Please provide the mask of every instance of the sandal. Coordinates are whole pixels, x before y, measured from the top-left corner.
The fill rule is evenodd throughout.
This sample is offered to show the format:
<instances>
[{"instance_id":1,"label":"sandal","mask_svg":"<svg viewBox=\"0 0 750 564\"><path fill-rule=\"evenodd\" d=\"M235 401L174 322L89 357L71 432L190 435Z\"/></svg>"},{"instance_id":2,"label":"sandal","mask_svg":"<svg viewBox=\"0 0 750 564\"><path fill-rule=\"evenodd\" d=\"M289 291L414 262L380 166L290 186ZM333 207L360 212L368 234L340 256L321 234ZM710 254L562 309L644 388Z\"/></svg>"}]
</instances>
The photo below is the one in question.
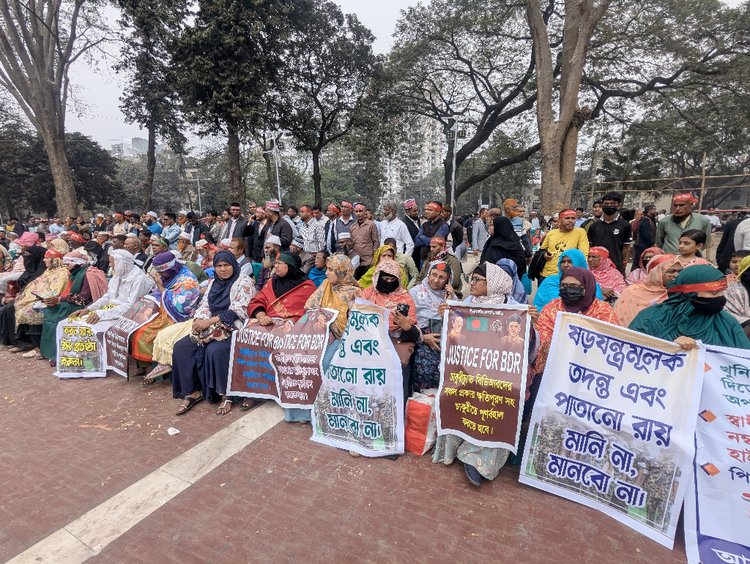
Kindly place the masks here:
<instances>
[{"instance_id":1,"label":"sandal","mask_svg":"<svg viewBox=\"0 0 750 564\"><path fill-rule=\"evenodd\" d=\"M246 399L241 402L240 409L243 411L247 411L251 409L256 406L258 402L256 400L252 399Z\"/></svg>"},{"instance_id":2,"label":"sandal","mask_svg":"<svg viewBox=\"0 0 750 564\"><path fill-rule=\"evenodd\" d=\"M216 412L216 415L225 415L231 412L233 403L231 399L225 397L221 402ZM227 405L229 406L227 410Z\"/></svg>"},{"instance_id":3,"label":"sandal","mask_svg":"<svg viewBox=\"0 0 750 564\"><path fill-rule=\"evenodd\" d=\"M20 355L22 356L20 357L32 359L36 357L39 353L39 351L35 349L32 349Z\"/></svg>"},{"instance_id":4,"label":"sandal","mask_svg":"<svg viewBox=\"0 0 750 564\"><path fill-rule=\"evenodd\" d=\"M187 404L183 403L178 410L175 415L179 416L184 414L191 410L196 404L201 402L204 398L201 396L197 398L187 397L186 396L185 401L189 402Z\"/></svg>"},{"instance_id":5,"label":"sandal","mask_svg":"<svg viewBox=\"0 0 750 564\"><path fill-rule=\"evenodd\" d=\"M164 376L172 371L172 365L158 364L153 370L143 377L142 386L146 387L153 384Z\"/></svg>"},{"instance_id":6,"label":"sandal","mask_svg":"<svg viewBox=\"0 0 750 564\"><path fill-rule=\"evenodd\" d=\"M20 347L16 346L9 349L8 352L13 353L24 353L29 351L29 349L25 347Z\"/></svg>"}]
</instances>

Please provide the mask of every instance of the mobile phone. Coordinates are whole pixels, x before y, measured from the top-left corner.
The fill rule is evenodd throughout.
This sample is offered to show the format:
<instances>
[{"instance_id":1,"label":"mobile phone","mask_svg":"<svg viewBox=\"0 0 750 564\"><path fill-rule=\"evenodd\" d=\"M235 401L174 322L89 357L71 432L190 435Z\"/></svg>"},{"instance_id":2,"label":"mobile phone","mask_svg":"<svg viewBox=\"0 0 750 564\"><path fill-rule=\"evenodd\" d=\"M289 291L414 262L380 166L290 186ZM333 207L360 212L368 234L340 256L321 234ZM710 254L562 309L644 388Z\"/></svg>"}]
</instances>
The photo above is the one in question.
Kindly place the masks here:
<instances>
[{"instance_id":1,"label":"mobile phone","mask_svg":"<svg viewBox=\"0 0 750 564\"><path fill-rule=\"evenodd\" d=\"M42 300L46 299L38 294L31 292L33 296L35 296L38 300Z\"/></svg>"},{"instance_id":2,"label":"mobile phone","mask_svg":"<svg viewBox=\"0 0 750 564\"><path fill-rule=\"evenodd\" d=\"M410 308L410 305L408 304L401 303L396 306L395 311L404 316L408 316Z\"/></svg>"}]
</instances>

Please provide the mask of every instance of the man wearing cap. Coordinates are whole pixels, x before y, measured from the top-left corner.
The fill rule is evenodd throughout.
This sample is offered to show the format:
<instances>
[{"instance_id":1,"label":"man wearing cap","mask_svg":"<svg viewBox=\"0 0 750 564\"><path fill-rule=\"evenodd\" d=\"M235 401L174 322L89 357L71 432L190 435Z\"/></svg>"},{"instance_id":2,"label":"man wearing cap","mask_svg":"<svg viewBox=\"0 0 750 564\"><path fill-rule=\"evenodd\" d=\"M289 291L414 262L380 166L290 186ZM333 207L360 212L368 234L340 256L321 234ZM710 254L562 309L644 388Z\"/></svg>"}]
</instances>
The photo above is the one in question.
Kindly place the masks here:
<instances>
[{"instance_id":1,"label":"man wearing cap","mask_svg":"<svg viewBox=\"0 0 750 564\"><path fill-rule=\"evenodd\" d=\"M672 199L672 214L668 215L656 225L656 245L664 250L668 254L679 254L678 243L680 237L685 230L697 229L705 232L707 238L703 254L706 255L711 238L711 223L705 216L692 211L693 206L698 200L690 193L675 194ZM737 241L737 233L735 233L735 241ZM750 241L748 241L748 249L750 249ZM737 251L744 247L736 247Z\"/></svg>"},{"instance_id":2,"label":"man wearing cap","mask_svg":"<svg viewBox=\"0 0 750 564\"><path fill-rule=\"evenodd\" d=\"M191 242L193 237L188 232L183 232L179 234L177 241L177 248L176 250L180 252L180 259L184 261L194 261L195 253L195 249Z\"/></svg>"},{"instance_id":3,"label":"man wearing cap","mask_svg":"<svg viewBox=\"0 0 750 564\"><path fill-rule=\"evenodd\" d=\"M188 224L188 220L187 218L188 214L188 210L180 210L177 214L177 224L183 232L184 232Z\"/></svg>"},{"instance_id":4,"label":"man wearing cap","mask_svg":"<svg viewBox=\"0 0 750 564\"><path fill-rule=\"evenodd\" d=\"M260 290L272 276L274 265L281 251L281 241L278 236L270 235L265 241L262 250L263 255L261 261L262 267L260 272L256 281L256 289Z\"/></svg>"},{"instance_id":5,"label":"man wearing cap","mask_svg":"<svg viewBox=\"0 0 750 564\"><path fill-rule=\"evenodd\" d=\"M300 237L303 243L303 250L306 255L311 255L314 264L314 254L325 249L325 240L324 225L315 219L312 208L307 205L300 206L300 224L299 229ZM305 266L307 257L302 255L303 266Z\"/></svg>"},{"instance_id":6,"label":"man wearing cap","mask_svg":"<svg viewBox=\"0 0 750 564\"><path fill-rule=\"evenodd\" d=\"M181 230L179 226L176 222L176 215L172 212L164 212L162 219L162 223L163 229L161 235L167 242L170 250L175 250L177 245L177 240Z\"/></svg>"},{"instance_id":7,"label":"man wearing cap","mask_svg":"<svg viewBox=\"0 0 750 564\"><path fill-rule=\"evenodd\" d=\"M288 250L293 238L293 230L291 224L282 217L280 211L280 203L274 199L266 203L266 211L270 225L268 232L269 235L276 235L280 241L282 251Z\"/></svg>"},{"instance_id":8,"label":"man wearing cap","mask_svg":"<svg viewBox=\"0 0 750 564\"><path fill-rule=\"evenodd\" d=\"M542 243L541 248L546 250L546 262L540 276L542 279L555 274L558 272L558 260L561 253L570 249L578 249L586 256L588 256L589 244L587 233L583 228L575 227L576 214L575 210L569 209L564 209L559 214L559 227L550 231L546 236Z\"/></svg>"},{"instance_id":9,"label":"man wearing cap","mask_svg":"<svg viewBox=\"0 0 750 564\"><path fill-rule=\"evenodd\" d=\"M442 203L433 200L428 202L425 206L423 213L427 221L422 224L415 240L415 247L420 251L420 262L418 266L421 268L422 261L427 257L430 251L430 240L434 237L441 237L447 241L449 233L449 226L441 216L442 208Z\"/></svg>"},{"instance_id":10,"label":"man wearing cap","mask_svg":"<svg viewBox=\"0 0 750 564\"><path fill-rule=\"evenodd\" d=\"M85 238L79 233L75 232L70 232L70 234L67 241L71 250L74 250L84 246L86 242Z\"/></svg>"},{"instance_id":11,"label":"man wearing cap","mask_svg":"<svg viewBox=\"0 0 750 564\"><path fill-rule=\"evenodd\" d=\"M350 259L352 266L356 271L360 264L360 258L353 249L351 233L347 232L343 232L338 235L337 246L337 252L346 256Z\"/></svg>"},{"instance_id":12,"label":"man wearing cap","mask_svg":"<svg viewBox=\"0 0 750 564\"><path fill-rule=\"evenodd\" d=\"M488 206L481 206L478 217L472 224L472 248L474 255L480 255L489 237L489 234L487 226Z\"/></svg>"},{"instance_id":13,"label":"man wearing cap","mask_svg":"<svg viewBox=\"0 0 750 564\"><path fill-rule=\"evenodd\" d=\"M229 206L229 216L226 221L221 233L221 239L229 238L242 237L247 223L246 219L241 212L241 207L239 203L235 202Z\"/></svg>"},{"instance_id":14,"label":"man wearing cap","mask_svg":"<svg viewBox=\"0 0 750 564\"><path fill-rule=\"evenodd\" d=\"M290 245L289 253L290 253L299 257L301 265L300 269L306 274L308 274L315 264L315 255L304 251L304 240L300 237L296 237Z\"/></svg>"},{"instance_id":15,"label":"man wearing cap","mask_svg":"<svg viewBox=\"0 0 750 564\"><path fill-rule=\"evenodd\" d=\"M146 218L144 224L149 233L156 235L161 235L163 231L163 226L158 222L159 217L157 213L153 211L150 211L145 214Z\"/></svg>"},{"instance_id":16,"label":"man wearing cap","mask_svg":"<svg viewBox=\"0 0 750 564\"><path fill-rule=\"evenodd\" d=\"M364 204L358 203L354 206L354 212L357 218L355 222L351 224L349 231L353 245L353 250L360 258L360 264L354 276L359 279L372 264L375 251L380 243L380 239L377 228L372 220L369 220L367 216L367 209Z\"/></svg>"},{"instance_id":17,"label":"man wearing cap","mask_svg":"<svg viewBox=\"0 0 750 564\"><path fill-rule=\"evenodd\" d=\"M397 213L397 206L395 202L386 202L383 206L383 213L384 219L378 223L378 227L380 235L380 245L384 244L385 240L391 238L395 240L397 253L411 255L414 250L414 241L405 222L398 218Z\"/></svg>"}]
</instances>

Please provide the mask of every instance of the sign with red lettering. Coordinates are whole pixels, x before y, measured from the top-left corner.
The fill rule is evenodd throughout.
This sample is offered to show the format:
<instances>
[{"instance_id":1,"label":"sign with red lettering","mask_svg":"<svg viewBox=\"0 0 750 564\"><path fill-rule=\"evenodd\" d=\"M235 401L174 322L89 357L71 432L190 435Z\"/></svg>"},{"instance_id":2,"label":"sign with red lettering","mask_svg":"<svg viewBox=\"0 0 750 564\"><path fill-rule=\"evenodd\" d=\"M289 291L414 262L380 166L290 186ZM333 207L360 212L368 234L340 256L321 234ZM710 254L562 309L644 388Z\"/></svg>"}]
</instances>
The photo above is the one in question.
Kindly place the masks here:
<instances>
[{"instance_id":1,"label":"sign with red lettering","mask_svg":"<svg viewBox=\"0 0 750 564\"><path fill-rule=\"evenodd\" d=\"M530 328L528 307L519 305L468 304L449 301L451 307L444 315L441 349L441 378L436 406L438 435L456 435L477 446L509 449L515 453L517 448L527 382L527 345Z\"/></svg>"}]
</instances>

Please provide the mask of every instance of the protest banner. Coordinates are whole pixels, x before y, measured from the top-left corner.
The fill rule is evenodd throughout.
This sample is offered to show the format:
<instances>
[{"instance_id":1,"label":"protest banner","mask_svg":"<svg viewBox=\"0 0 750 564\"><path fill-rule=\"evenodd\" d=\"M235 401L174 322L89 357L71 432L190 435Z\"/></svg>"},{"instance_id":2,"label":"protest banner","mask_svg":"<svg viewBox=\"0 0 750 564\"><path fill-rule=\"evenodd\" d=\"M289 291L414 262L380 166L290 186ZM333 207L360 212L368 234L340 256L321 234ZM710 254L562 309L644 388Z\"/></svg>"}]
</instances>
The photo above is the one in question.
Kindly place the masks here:
<instances>
[{"instance_id":1,"label":"protest banner","mask_svg":"<svg viewBox=\"0 0 750 564\"><path fill-rule=\"evenodd\" d=\"M404 415L403 378L399 357L388 333L389 311L364 300L358 299L351 310L345 332L326 372L312 411L313 441L373 457L404 453Z\"/></svg>"},{"instance_id":2,"label":"protest banner","mask_svg":"<svg viewBox=\"0 0 750 564\"><path fill-rule=\"evenodd\" d=\"M440 385L436 404L438 435L452 434L479 446L508 449L516 454L525 398L527 377L527 347L530 325L527 305L468 305L449 301L450 309L445 311L441 344Z\"/></svg>"},{"instance_id":3,"label":"protest banner","mask_svg":"<svg viewBox=\"0 0 750 564\"><path fill-rule=\"evenodd\" d=\"M104 332L110 323L102 322L93 325L86 322L84 317L70 317L58 323L56 330L57 352L55 376L62 378L89 378L106 376L106 363L104 349Z\"/></svg>"},{"instance_id":4,"label":"protest banner","mask_svg":"<svg viewBox=\"0 0 750 564\"><path fill-rule=\"evenodd\" d=\"M326 309L308 310L295 324L292 320L275 318L273 325L263 326L253 320L233 334L230 356L227 390L227 395L257 398L272 399L285 408L299 408L310 409L321 385L323 355L329 339L330 326L338 314L336 310Z\"/></svg>"},{"instance_id":5,"label":"protest banner","mask_svg":"<svg viewBox=\"0 0 750 564\"><path fill-rule=\"evenodd\" d=\"M564 312L558 314L549 356L529 427L519 481L596 509L669 548L673 545L676 525L689 479L694 450L693 438L703 375L704 348L685 351L675 344L579 315Z\"/></svg>"},{"instance_id":6,"label":"protest banner","mask_svg":"<svg viewBox=\"0 0 750 564\"><path fill-rule=\"evenodd\" d=\"M685 498L685 527L688 562L708 564L721 563L750 564L750 351L710 346L706 353L705 365L706 371L695 433L696 450L691 485Z\"/></svg>"},{"instance_id":7,"label":"protest banner","mask_svg":"<svg viewBox=\"0 0 750 564\"><path fill-rule=\"evenodd\" d=\"M152 320L159 314L160 304L149 296L144 296L134 303L105 333L105 342L107 369L111 369L118 374L128 378L128 370L129 340L131 335L141 327Z\"/></svg>"}]
</instances>

